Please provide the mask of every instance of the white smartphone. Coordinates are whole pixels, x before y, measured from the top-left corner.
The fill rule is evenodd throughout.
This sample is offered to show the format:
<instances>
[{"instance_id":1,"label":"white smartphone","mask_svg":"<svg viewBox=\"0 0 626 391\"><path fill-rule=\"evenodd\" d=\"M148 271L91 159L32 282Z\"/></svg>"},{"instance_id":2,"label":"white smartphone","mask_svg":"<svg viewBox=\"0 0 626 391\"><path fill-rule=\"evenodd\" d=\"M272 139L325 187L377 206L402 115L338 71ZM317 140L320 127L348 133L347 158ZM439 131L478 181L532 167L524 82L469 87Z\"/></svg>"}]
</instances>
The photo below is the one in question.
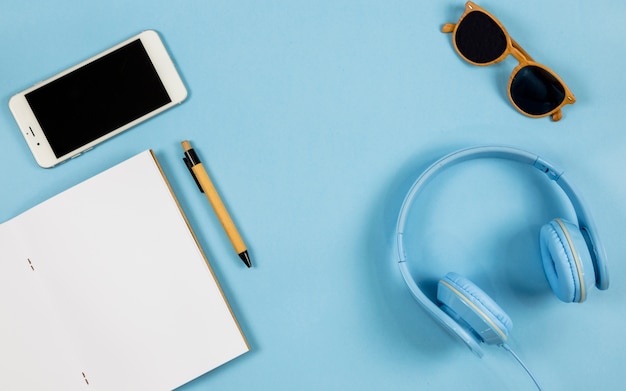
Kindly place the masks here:
<instances>
[{"instance_id":1,"label":"white smartphone","mask_svg":"<svg viewBox=\"0 0 626 391\"><path fill-rule=\"evenodd\" d=\"M187 90L158 34L152 30L148 30L25 90L13 96L9 102L10 109L38 164L44 168L52 167L66 160L77 156L98 144L157 114L182 102L187 96Z\"/></svg>"}]
</instances>

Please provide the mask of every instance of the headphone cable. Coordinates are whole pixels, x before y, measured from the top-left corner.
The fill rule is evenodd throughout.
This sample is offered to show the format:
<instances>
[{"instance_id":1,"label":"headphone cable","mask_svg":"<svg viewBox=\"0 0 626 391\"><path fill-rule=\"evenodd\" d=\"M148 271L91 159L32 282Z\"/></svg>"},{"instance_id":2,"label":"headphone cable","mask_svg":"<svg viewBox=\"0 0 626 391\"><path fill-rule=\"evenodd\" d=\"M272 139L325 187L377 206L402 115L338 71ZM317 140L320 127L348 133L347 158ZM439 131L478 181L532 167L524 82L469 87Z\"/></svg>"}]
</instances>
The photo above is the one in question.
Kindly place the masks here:
<instances>
[{"instance_id":1,"label":"headphone cable","mask_svg":"<svg viewBox=\"0 0 626 391\"><path fill-rule=\"evenodd\" d=\"M512 350L508 344L504 343L500 345L498 346L500 346L510 353L515 359L523 368L530 377L536 386L539 391L543 391L542 390L538 382L529 369L524 363L518 355Z\"/></svg>"}]
</instances>

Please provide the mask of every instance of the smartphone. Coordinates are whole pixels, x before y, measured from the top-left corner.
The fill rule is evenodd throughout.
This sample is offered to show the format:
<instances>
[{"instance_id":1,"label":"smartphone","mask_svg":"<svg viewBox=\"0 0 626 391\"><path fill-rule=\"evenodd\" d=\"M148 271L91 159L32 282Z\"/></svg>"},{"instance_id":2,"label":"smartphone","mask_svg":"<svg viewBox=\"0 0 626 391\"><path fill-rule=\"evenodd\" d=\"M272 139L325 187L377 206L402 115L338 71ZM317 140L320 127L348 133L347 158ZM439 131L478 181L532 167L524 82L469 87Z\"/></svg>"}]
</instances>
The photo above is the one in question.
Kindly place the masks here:
<instances>
[{"instance_id":1,"label":"smartphone","mask_svg":"<svg viewBox=\"0 0 626 391\"><path fill-rule=\"evenodd\" d=\"M187 96L187 90L157 31L147 30L115 46L13 96L9 101L9 107L35 159L40 166L48 168L79 155L100 143L182 102Z\"/></svg>"}]
</instances>

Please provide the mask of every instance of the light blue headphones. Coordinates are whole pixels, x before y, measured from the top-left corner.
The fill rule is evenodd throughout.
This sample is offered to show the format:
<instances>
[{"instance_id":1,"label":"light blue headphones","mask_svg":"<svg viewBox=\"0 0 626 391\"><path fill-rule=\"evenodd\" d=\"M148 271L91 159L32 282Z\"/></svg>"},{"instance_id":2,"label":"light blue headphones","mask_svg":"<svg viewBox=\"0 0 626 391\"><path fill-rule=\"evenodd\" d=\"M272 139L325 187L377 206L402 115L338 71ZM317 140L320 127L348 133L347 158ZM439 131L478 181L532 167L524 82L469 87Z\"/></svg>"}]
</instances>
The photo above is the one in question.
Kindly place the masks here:
<instances>
[{"instance_id":1,"label":"light blue headphones","mask_svg":"<svg viewBox=\"0 0 626 391\"><path fill-rule=\"evenodd\" d=\"M557 217L542 227L540 233L540 244L543 266L547 280L557 297L564 302L583 302L594 284L601 290L608 289L609 281L605 251L596 232L594 224L581 199L561 172L538 156L519 149L495 146L486 146L461 150L446 156L436 162L420 175L404 199L397 222L397 241L398 263L404 279L414 297L421 306L448 331L460 337L471 350L481 357L483 353L479 343L505 345L512 326L512 320L491 298L469 280L455 273L449 273L438 282L437 303L430 300L420 288L409 271L403 244L405 227L410 209L423 187L438 173L452 165L474 159L493 158L511 160L532 166L544 173L562 189L572 204L577 220L577 225Z\"/></svg>"}]
</instances>

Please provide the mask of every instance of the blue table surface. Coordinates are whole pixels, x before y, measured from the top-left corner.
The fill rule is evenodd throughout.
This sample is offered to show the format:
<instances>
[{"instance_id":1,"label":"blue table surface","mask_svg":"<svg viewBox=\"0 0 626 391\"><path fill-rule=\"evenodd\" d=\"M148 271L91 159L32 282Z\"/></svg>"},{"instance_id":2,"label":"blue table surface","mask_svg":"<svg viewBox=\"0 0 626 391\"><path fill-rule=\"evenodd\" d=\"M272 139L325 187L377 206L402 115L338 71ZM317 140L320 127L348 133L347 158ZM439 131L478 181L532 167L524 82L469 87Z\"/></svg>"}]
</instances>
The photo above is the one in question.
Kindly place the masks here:
<instances>
[{"instance_id":1,"label":"blue table surface","mask_svg":"<svg viewBox=\"0 0 626 391\"><path fill-rule=\"evenodd\" d=\"M395 263L395 222L404 195L419 173L436 159L459 148L487 144L508 145L532 151L565 170L587 202L608 252L611 283L609 291L594 290L585 304L563 304L552 293L543 275L537 238L540 227L553 217L573 215L557 188L530 169L494 160L469 163L446 172L419 198L410 263L416 279L429 293L435 280L452 270L473 279L505 309L515 322L510 342L547 390L622 389L626 355L624 286L626 242L622 225L626 220L626 134L624 65L626 58L626 1L571 1L479 2L500 19L510 33L535 59L556 71L576 95L577 103L564 109L561 122L523 117L509 103L505 86L516 63L512 57L491 67L476 67L462 61L453 49L450 35L440 33L443 22L455 22L463 11L463 1L155 1L5 1L0 9L0 221L7 220L75 184L143 150L152 148L162 163L252 348L249 353L183 386L180 390L331 390L432 389L511 390L534 389L528 377L504 350L489 346L481 360L443 330L413 301ZM49 170L37 167L7 107L11 95L147 28L160 32L191 93L185 103L104 143L79 158ZM249 246L255 267L249 270L239 261L206 200L199 194L181 160L180 140L189 139L197 148Z\"/></svg>"}]
</instances>

